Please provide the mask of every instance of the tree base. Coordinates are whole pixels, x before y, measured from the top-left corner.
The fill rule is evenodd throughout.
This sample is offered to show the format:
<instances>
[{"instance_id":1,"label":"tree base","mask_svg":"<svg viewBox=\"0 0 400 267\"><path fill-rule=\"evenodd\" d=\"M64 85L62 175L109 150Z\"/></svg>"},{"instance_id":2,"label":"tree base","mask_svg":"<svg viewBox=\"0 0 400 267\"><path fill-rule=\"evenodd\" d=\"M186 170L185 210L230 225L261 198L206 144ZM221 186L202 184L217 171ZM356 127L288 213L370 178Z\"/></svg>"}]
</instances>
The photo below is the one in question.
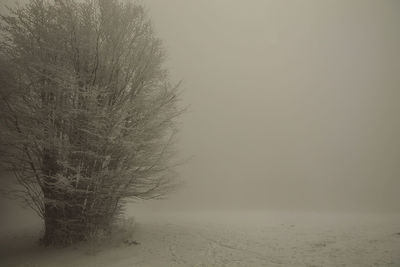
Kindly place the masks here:
<instances>
[{"instance_id":1,"label":"tree base","mask_svg":"<svg viewBox=\"0 0 400 267\"><path fill-rule=\"evenodd\" d=\"M46 247L50 246L57 247L64 247L76 243L96 239L100 234L104 235L104 233L111 233L111 223L109 220L105 225L104 218L96 222L87 222L71 221L67 222L50 218L45 218L45 229L43 237L40 239L40 243Z\"/></svg>"}]
</instances>

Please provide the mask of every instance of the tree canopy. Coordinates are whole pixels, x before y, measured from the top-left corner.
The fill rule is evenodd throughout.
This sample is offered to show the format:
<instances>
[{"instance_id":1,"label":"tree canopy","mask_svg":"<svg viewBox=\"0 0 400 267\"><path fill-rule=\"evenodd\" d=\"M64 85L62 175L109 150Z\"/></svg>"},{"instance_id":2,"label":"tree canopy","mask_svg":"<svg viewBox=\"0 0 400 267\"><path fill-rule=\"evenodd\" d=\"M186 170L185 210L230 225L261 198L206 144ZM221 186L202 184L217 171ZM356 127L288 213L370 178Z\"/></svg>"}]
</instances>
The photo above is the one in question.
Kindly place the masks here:
<instances>
[{"instance_id":1,"label":"tree canopy","mask_svg":"<svg viewBox=\"0 0 400 267\"><path fill-rule=\"evenodd\" d=\"M10 10L10 15L1 15L0 94L0 131L2 162L13 174L20 187L11 193L22 198L45 220L44 244L64 244L81 240L101 229L107 229L121 211L127 198L154 198L161 197L176 185L172 161L174 135L177 129L175 120L182 112L178 105L178 87L170 83L168 73L163 64L165 56L161 41L155 35L145 9L136 3L113 0L53 0L31 0L26 5Z\"/></svg>"}]
</instances>

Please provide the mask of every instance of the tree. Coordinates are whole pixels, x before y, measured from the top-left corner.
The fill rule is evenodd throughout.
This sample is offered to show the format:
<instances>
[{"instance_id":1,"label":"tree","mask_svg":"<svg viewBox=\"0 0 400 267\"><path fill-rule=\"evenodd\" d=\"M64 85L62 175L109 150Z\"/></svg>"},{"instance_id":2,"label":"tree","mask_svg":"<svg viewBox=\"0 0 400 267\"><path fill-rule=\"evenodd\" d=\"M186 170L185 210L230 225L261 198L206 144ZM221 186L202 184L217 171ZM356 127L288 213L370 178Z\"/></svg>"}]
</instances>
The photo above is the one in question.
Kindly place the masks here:
<instances>
[{"instance_id":1,"label":"tree","mask_svg":"<svg viewBox=\"0 0 400 267\"><path fill-rule=\"evenodd\" d=\"M182 111L178 106L178 87L170 83L167 71L163 66L164 52L161 42L154 34L149 20L143 7L134 3L115 0L32 0L26 5L10 10L10 15L1 15L0 96L0 130L2 162L12 172L19 187L13 194L20 197L44 219L45 232L42 240L45 245L64 245L86 239L102 231L106 231L123 210L124 203L130 198L157 198L163 196L176 185L172 161L174 135L176 131L176 118Z\"/></svg>"}]
</instances>

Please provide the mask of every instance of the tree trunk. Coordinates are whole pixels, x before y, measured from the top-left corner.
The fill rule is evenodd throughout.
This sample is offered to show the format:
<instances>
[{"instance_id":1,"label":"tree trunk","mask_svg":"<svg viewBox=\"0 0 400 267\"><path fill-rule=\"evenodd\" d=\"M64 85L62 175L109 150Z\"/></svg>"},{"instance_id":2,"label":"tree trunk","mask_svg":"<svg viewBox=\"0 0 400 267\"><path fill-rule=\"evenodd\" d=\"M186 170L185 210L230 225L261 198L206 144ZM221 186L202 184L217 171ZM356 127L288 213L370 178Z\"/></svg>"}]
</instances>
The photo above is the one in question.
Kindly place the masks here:
<instances>
[{"instance_id":1,"label":"tree trunk","mask_svg":"<svg viewBox=\"0 0 400 267\"><path fill-rule=\"evenodd\" d=\"M63 174L62 169L57 163L57 154L46 151L43 161L42 170L45 176L44 180L44 184L42 189L45 201L44 223L45 231L42 239L42 243L47 246L63 246L92 238L96 236L99 232L106 233L110 233L111 226L117 210L119 199L110 195L109 192L104 192L101 190L93 192L87 188L91 188L90 184L81 183L79 188L72 187L65 188L58 186L57 174Z\"/></svg>"},{"instance_id":2,"label":"tree trunk","mask_svg":"<svg viewBox=\"0 0 400 267\"><path fill-rule=\"evenodd\" d=\"M93 202L88 197L78 193L65 195L55 194L51 191L46 191L45 196L50 200L45 205L45 212L44 221L45 231L41 242L46 246L63 246L95 238L100 232L103 234L111 234L111 228L115 213L115 199L106 198L98 201L98 205L91 205ZM83 207L86 201L86 208ZM55 206L54 203L60 203Z\"/></svg>"}]
</instances>

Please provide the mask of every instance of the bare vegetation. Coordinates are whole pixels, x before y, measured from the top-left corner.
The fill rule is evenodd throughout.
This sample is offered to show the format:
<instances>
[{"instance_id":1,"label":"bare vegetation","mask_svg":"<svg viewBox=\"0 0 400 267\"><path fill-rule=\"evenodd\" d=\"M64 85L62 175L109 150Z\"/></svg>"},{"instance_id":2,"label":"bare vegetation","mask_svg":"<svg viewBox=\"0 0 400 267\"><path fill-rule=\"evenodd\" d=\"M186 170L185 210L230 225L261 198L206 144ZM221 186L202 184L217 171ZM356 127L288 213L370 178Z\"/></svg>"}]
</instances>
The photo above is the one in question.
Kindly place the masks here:
<instances>
[{"instance_id":1,"label":"bare vegetation","mask_svg":"<svg viewBox=\"0 0 400 267\"><path fill-rule=\"evenodd\" d=\"M150 22L143 7L138 4L113 0L60 0L56 1L32 0L27 5L10 10L10 15L1 15L0 108L0 132L2 164L14 174L15 182L21 186L10 195L21 198L44 219L45 233L42 240L45 245L64 245L76 242L109 230L111 225L123 210L125 200L132 198L160 198L176 185L171 160L173 153L172 146L176 130L175 118L183 111L177 107L178 97L177 86L170 84L167 72L163 66L164 52L160 40L154 36Z\"/></svg>"}]
</instances>

